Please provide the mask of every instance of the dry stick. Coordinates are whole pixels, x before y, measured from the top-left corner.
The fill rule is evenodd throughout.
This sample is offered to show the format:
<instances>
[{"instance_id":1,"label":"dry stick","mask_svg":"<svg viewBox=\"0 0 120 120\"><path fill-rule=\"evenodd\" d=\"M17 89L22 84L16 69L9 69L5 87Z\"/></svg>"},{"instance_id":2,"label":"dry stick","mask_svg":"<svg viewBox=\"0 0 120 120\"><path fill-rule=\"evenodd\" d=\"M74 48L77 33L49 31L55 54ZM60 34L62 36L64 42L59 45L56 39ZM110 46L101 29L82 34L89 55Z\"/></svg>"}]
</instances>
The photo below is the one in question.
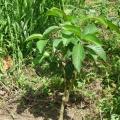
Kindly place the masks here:
<instances>
[{"instance_id":1,"label":"dry stick","mask_svg":"<svg viewBox=\"0 0 120 120\"><path fill-rule=\"evenodd\" d=\"M5 108L6 110L12 119L13 120L15 120L15 118L11 111L6 107Z\"/></svg>"},{"instance_id":2,"label":"dry stick","mask_svg":"<svg viewBox=\"0 0 120 120\"><path fill-rule=\"evenodd\" d=\"M0 81L0 83L9 94L10 92L7 86L5 86L3 82Z\"/></svg>"}]
</instances>

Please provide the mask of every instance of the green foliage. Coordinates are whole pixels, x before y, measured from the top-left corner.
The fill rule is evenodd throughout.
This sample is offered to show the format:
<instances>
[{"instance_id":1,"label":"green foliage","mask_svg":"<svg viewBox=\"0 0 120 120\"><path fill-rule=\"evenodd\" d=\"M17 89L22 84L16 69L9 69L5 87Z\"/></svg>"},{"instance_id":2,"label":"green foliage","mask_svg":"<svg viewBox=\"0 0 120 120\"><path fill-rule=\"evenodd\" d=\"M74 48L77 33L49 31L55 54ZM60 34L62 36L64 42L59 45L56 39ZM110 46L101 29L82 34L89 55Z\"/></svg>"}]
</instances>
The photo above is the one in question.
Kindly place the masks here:
<instances>
[{"instance_id":1,"label":"green foliage","mask_svg":"<svg viewBox=\"0 0 120 120\"><path fill-rule=\"evenodd\" d=\"M11 0L0 0L0 70L2 69L3 65L3 58L8 55L12 56L14 64L14 68L23 71L22 66L24 61L28 65L31 59L36 58L32 61L36 64L47 71L38 70L40 77L45 72L44 77L33 82L29 83L30 81L25 77L28 75L25 75L20 78L16 78L16 80L13 79L11 84L9 80L4 81L5 77L0 71L0 80L5 83L10 85L17 81L20 88L22 88L34 85L34 83L38 84L44 79L45 84L43 89L43 93L48 95L54 91L54 86L57 90L60 86L63 92L64 86L71 91L74 89L74 91L77 90L82 94L86 96L90 96L92 100L95 99L94 92L89 93L86 89L88 84L95 80L101 80L102 94L100 99L100 103L97 101L98 106L101 112L101 119L108 119L112 120L116 119L120 119L119 101L120 101L119 95L120 91L120 39L120 30L118 26L120 26L119 17L120 17L119 12L119 7L120 1L104 1L100 0L90 1L86 2L85 0ZM60 80L57 80L57 76L64 78L64 81ZM55 79L52 84L50 89L50 85L47 84ZM19 74L21 75L21 73L15 73L14 77ZM9 70L7 74L12 74ZM46 73L50 75L48 77ZM56 74L55 78L51 78L55 76ZM9 77L12 79L12 76Z\"/></svg>"},{"instance_id":2,"label":"green foliage","mask_svg":"<svg viewBox=\"0 0 120 120\"><path fill-rule=\"evenodd\" d=\"M73 17L73 16L68 15L63 11L59 9L54 7L48 11L47 15L57 17L59 17L61 21L62 22L58 25L60 26L52 26L45 30L41 39L46 39L38 41L37 45L37 49L38 48L42 58L43 58L42 55L44 56L43 48L45 52L49 51L50 55L46 56L53 61L57 62L58 65L62 65L61 69L60 67L58 68L63 70L64 77L64 81L65 87L63 98L63 103L68 101L69 99L69 93L72 88L72 87L74 84L74 82L73 82L76 78L77 77L73 78L74 71L80 73L80 71L82 67L83 62L85 59L87 54L91 55L94 59L96 62L97 58L96 60L97 56L106 62L107 61L106 54L103 48L102 49L103 43L104 42L99 39L101 39L99 36L100 32L99 31L98 24L101 24L106 27L104 28L109 28L110 30L114 30L115 32L120 33L119 27L112 23L111 21L104 17L88 16L90 15L86 16L83 15L81 20L77 22L77 18L74 17L74 18L75 21L70 21L72 20L67 18L71 17L72 19ZM51 33L52 34L55 33L57 34L56 38L50 38ZM49 45L49 50L46 46L46 43L50 44ZM62 113L63 111L63 105L61 106ZM61 118L61 112L60 116L60 120L64 117L62 116ZM52 57L56 57L56 59L51 59ZM79 26L75 23L79 23L80 26ZM46 60L44 59L39 60L42 62L42 60ZM30 37L32 38L32 34ZM84 24L87 23L87 25Z\"/></svg>"},{"instance_id":3,"label":"green foliage","mask_svg":"<svg viewBox=\"0 0 120 120\"><path fill-rule=\"evenodd\" d=\"M86 18L84 15L84 19L82 21L81 26L78 27L78 26L66 18L68 18L67 14L63 11L57 8L52 8L48 13L48 15L52 15L56 17L56 16L61 18L62 23L59 24L59 26L52 26L45 30L44 34L43 32L43 37L37 43L37 47L39 51L39 53L43 54L43 56L41 56L40 62L42 62L45 53L44 53L43 50L48 42L49 43L51 44L50 40L51 42L52 40L52 45L49 45L53 47L49 49L45 49L45 52L48 51L52 55L46 55L48 56L50 60L52 57L56 57L55 62L56 62L60 65L62 65L62 67L58 69L62 69L64 77L64 83L65 85L61 108L59 120L63 120L64 106L67 101L68 103L69 97L69 93L73 87L74 83L73 81L77 78L73 78L74 71L80 72L82 64L85 58L86 52L86 47L89 48L88 50L87 48L88 54L91 48L94 52L94 54L98 55L99 57L105 61L106 61L106 55L101 45L102 45L101 41L99 39L96 34L97 28L95 25L96 24L87 25L89 26L82 27L82 25L86 20L90 19L99 21L104 24L108 27L113 28L115 31L120 32L116 30L117 26L115 27L112 26L116 26L111 22L108 22L104 17L103 19L101 18L91 17L87 16ZM53 39L49 39L49 35L53 33L53 31L56 33L58 33L57 39L51 38ZM33 38L33 35L32 35L28 38ZM91 29L92 28L91 32L89 29ZM71 66L74 65L74 67ZM44 39L46 40L41 40ZM61 42L61 46L60 44Z\"/></svg>"},{"instance_id":4,"label":"green foliage","mask_svg":"<svg viewBox=\"0 0 120 120\"><path fill-rule=\"evenodd\" d=\"M46 1L48 0L11 0L1 0L0 3L0 47L5 50L7 54L10 54L14 59L16 64L24 60L22 59L27 56L30 57L28 54L29 52L29 55L32 54L31 50L29 50L33 48L31 47L27 48L27 52L26 49L26 43L28 43L24 40L30 35L28 34L37 33L43 33L44 30L49 26L57 24L57 20L53 18L46 16L46 11L47 13L48 9L54 6L57 6L58 8L62 8L62 2L58 0ZM37 36L38 38L37 34L32 36L34 37L33 38ZM21 52L21 58L20 56L19 52L20 54ZM20 66L22 65L17 65ZM39 28L38 26L39 24ZM28 39L29 41L29 38Z\"/></svg>"},{"instance_id":5,"label":"green foliage","mask_svg":"<svg viewBox=\"0 0 120 120\"><path fill-rule=\"evenodd\" d=\"M92 23L93 24L88 24L88 25L82 28L77 26L70 21L66 19L68 16L63 11L58 9L59 8L53 8L48 11L49 14L47 15L59 16L63 22L58 26L52 26L45 30L45 31L43 34L43 38L40 39L49 39L44 41L41 41L37 42L37 48L38 48L40 53L41 53L45 46L47 41L50 43L49 35L53 33L54 32L58 33L57 39L52 38L53 44L53 51L58 49L59 50L62 57L59 56L59 53L57 56L61 62L66 62L66 60L71 60L75 68L80 73L81 65L85 57L86 52L83 51L85 51L84 48L89 48L87 50L91 49L94 53L95 54L105 61L106 61L106 55L102 47L101 48L102 42L97 36L98 32L96 25ZM82 23L84 23L88 18L96 21L96 20L100 22L104 25L104 24L109 27L114 26L116 26L117 27L113 27L114 30L118 29L118 27L111 22L108 23L107 19L99 17L91 17L87 16L86 18L84 15L84 22L82 19ZM29 38L32 39L34 39L32 34ZM50 52L52 57L55 53ZM60 43L62 43L62 47L60 44ZM64 18L65 15L66 18ZM67 57L67 58L65 57L66 55ZM42 36L41 34L40 36ZM60 45L60 47L58 46ZM118 33L118 30L117 31ZM39 40L39 37L38 38Z\"/></svg>"},{"instance_id":6,"label":"green foliage","mask_svg":"<svg viewBox=\"0 0 120 120\"><path fill-rule=\"evenodd\" d=\"M97 46L93 45L88 45L87 47L94 51L97 55L105 61L106 61L106 54L102 47L98 45Z\"/></svg>"},{"instance_id":7,"label":"green foliage","mask_svg":"<svg viewBox=\"0 0 120 120\"><path fill-rule=\"evenodd\" d=\"M46 46L47 42L47 40L41 40L37 42L37 47L40 53L42 53L45 46Z\"/></svg>"},{"instance_id":8,"label":"green foliage","mask_svg":"<svg viewBox=\"0 0 120 120\"><path fill-rule=\"evenodd\" d=\"M78 72L80 72L81 64L82 66L82 61L84 60L85 56L85 54L83 46L80 44L78 44L73 47L72 55L72 59L74 60L72 60L75 67Z\"/></svg>"}]
</instances>

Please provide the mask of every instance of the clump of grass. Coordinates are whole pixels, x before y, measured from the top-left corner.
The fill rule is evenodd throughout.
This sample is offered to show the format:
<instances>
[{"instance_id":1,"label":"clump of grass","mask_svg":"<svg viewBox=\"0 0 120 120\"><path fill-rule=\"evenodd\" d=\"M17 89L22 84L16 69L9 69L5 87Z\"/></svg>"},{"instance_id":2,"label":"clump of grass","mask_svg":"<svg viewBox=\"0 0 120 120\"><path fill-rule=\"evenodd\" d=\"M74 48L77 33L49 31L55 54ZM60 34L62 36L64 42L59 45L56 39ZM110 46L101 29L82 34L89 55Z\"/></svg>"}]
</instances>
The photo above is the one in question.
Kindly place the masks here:
<instances>
[{"instance_id":1,"label":"clump of grass","mask_svg":"<svg viewBox=\"0 0 120 120\"><path fill-rule=\"evenodd\" d=\"M14 63L17 63L19 67L20 67L24 57L30 53L31 49L27 51L26 48L26 44L25 39L30 35L28 34L37 33L42 33L44 30L46 28L52 24L56 24L57 21L55 19L49 18L48 18L46 14L47 10L53 6L56 6L61 7L61 1L57 0L41 0L43 1L37 0L11 0L1 0L0 3L0 44L0 48L4 49L6 52L7 53L3 55L5 56L9 54L10 55L13 57ZM38 26L39 24L39 28Z\"/></svg>"}]
</instances>

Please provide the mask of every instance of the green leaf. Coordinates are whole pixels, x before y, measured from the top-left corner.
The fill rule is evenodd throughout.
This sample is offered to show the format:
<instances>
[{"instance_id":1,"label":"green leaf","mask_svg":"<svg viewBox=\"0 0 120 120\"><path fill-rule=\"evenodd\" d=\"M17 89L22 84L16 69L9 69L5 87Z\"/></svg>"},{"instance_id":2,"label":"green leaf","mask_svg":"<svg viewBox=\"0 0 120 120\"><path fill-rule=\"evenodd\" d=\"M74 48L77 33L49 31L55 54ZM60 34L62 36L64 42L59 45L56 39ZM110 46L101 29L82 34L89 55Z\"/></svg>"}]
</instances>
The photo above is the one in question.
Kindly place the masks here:
<instances>
[{"instance_id":1,"label":"green leaf","mask_svg":"<svg viewBox=\"0 0 120 120\"><path fill-rule=\"evenodd\" d=\"M68 21L72 23L75 23L77 21L77 17L76 16L68 15L66 17L66 21Z\"/></svg>"},{"instance_id":2,"label":"green leaf","mask_svg":"<svg viewBox=\"0 0 120 120\"><path fill-rule=\"evenodd\" d=\"M88 45L87 47L93 50L99 57L105 61L106 61L106 54L104 50L101 46L97 45L98 46L92 45Z\"/></svg>"},{"instance_id":3,"label":"green leaf","mask_svg":"<svg viewBox=\"0 0 120 120\"><path fill-rule=\"evenodd\" d=\"M48 28L44 31L43 35L44 37L48 37L50 33L55 32L53 31L57 31L61 28L58 26L52 26Z\"/></svg>"},{"instance_id":4,"label":"green leaf","mask_svg":"<svg viewBox=\"0 0 120 120\"><path fill-rule=\"evenodd\" d=\"M82 16L81 21L83 23L84 23L89 20L92 20L96 22L94 23L98 23L105 26L107 29L108 25L106 21L106 18L102 16L97 17L99 16L95 17L91 16Z\"/></svg>"},{"instance_id":5,"label":"green leaf","mask_svg":"<svg viewBox=\"0 0 120 120\"><path fill-rule=\"evenodd\" d=\"M118 26L112 23L111 21L107 20L108 27L112 30L113 30L120 34L120 30Z\"/></svg>"},{"instance_id":6,"label":"green leaf","mask_svg":"<svg viewBox=\"0 0 120 120\"><path fill-rule=\"evenodd\" d=\"M64 59L69 59L72 55L72 50L71 52L68 48L68 50L64 57L66 58Z\"/></svg>"},{"instance_id":7,"label":"green leaf","mask_svg":"<svg viewBox=\"0 0 120 120\"><path fill-rule=\"evenodd\" d=\"M61 32L63 37L68 38L74 35L73 34L73 33L67 30L62 30Z\"/></svg>"},{"instance_id":8,"label":"green leaf","mask_svg":"<svg viewBox=\"0 0 120 120\"><path fill-rule=\"evenodd\" d=\"M50 56L49 52L45 51L43 55L45 58L49 57Z\"/></svg>"},{"instance_id":9,"label":"green leaf","mask_svg":"<svg viewBox=\"0 0 120 120\"><path fill-rule=\"evenodd\" d=\"M80 28L76 26L72 25L66 25L66 23L63 27L63 30L67 30L67 31L71 32L80 37L81 33Z\"/></svg>"},{"instance_id":10,"label":"green leaf","mask_svg":"<svg viewBox=\"0 0 120 120\"><path fill-rule=\"evenodd\" d=\"M62 39L54 39L53 44L53 50L55 53L56 48L56 46L57 48L60 43L61 41L62 43Z\"/></svg>"},{"instance_id":11,"label":"green leaf","mask_svg":"<svg viewBox=\"0 0 120 120\"><path fill-rule=\"evenodd\" d=\"M26 40L27 42L34 39L42 39L44 37L40 34L33 34L29 36Z\"/></svg>"},{"instance_id":12,"label":"green leaf","mask_svg":"<svg viewBox=\"0 0 120 120\"><path fill-rule=\"evenodd\" d=\"M107 24L106 18L102 16L98 17L93 17L93 19L97 20L95 21L103 25L107 28L108 25Z\"/></svg>"},{"instance_id":13,"label":"green leaf","mask_svg":"<svg viewBox=\"0 0 120 120\"><path fill-rule=\"evenodd\" d=\"M88 48L87 50L86 48L86 53L89 58L91 58L92 57L96 63L98 56L92 49Z\"/></svg>"},{"instance_id":14,"label":"green leaf","mask_svg":"<svg viewBox=\"0 0 120 120\"><path fill-rule=\"evenodd\" d=\"M63 38L62 41L64 46L67 46L71 41L72 40L68 38L67 40L67 38Z\"/></svg>"},{"instance_id":15,"label":"green leaf","mask_svg":"<svg viewBox=\"0 0 120 120\"><path fill-rule=\"evenodd\" d=\"M97 45L102 45L102 42L93 34L86 34L88 35L83 35L82 38L83 39L89 42L91 42Z\"/></svg>"},{"instance_id":16,"label":"green leaf","mask_svg":"<svg viewBox=\"0 0 120 120\"><path fill-rule=\"evenodd\" d=\"M53 44L53 49L55 52L56 48L57 46L58 48L58 45L62 42L64 46L67 46L71 41L71 39L63 38L59 39L54 39Z\"/></svg>"},{"instance_id":17,"label":"green leaf","mask_svg":"<svg viewBox=\"0 0 120 120\"><path fill-rule=\"evenodd\" d=\"M64 16L66 16L64 12L63 10L62 12L62 10L55 7L51 8L47 13L47 15L50 15L62 18L64 18Z\"/></svg>"},{"instance_id":18,"label":"green leaf","mask_svg":"<svg viewBox=\"0 0 120 120\"><path fill-rule=\"evenodd\" d=\"M37 42L37 47L40 53L42 53L45 46L46 46L47 42L47 40L41 40Z\"/></svg>"},{"instance_id":19,"label":"green leaf","mask_svg":"<svg viewBox=\"0 0 120 120\"><path fill-rule=\"evenodd\" d=\"M77 71L78 72L80 72L82 61L84 60L85 56L85 54L83 46L80 44L78 44L74 46L73 49L72 54L72 58L73 64Z\"/></svg>"},{"instance_id":20,"label":"green leaf","mask_svg":"<svg viewBox=\"0 0 120 120\"><path fill-rule=\"evenodd\" d=\"M97 27L96 28L95 24L88 24L84 29L83 33L86 35L87 34L94 34L98 32Z\"/></svg>"}]
</instances>

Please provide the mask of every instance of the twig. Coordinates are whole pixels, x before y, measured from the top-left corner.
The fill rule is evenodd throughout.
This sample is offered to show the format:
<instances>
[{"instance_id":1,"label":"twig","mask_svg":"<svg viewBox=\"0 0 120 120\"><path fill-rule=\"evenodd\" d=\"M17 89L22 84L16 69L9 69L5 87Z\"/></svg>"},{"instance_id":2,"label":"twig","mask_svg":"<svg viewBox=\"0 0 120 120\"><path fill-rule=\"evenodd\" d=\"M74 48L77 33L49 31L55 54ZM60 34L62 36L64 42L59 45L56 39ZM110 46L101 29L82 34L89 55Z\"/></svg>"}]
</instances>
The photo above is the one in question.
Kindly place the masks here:
<instances>
[{"instance_id":1,"label":"twig","mask_svg":"<svg viewBox=\"0 0 120 120\"><path fill-rule=\"evenodd\" d=\"M13 120L15 120L15 117L14 116L6 106L5 109L8 113L12 119Z\"/></svg>"},{"instance_id":2,"label":"twig","mask_svg":"<svg viewBox=\"0 0 120 120\"><path fill-rule=\"evenodd\" d=\"M8 93L10 93L9 89L5 86L3 82L0 81L0 83Z\"/></svg>"}]
</instances>

